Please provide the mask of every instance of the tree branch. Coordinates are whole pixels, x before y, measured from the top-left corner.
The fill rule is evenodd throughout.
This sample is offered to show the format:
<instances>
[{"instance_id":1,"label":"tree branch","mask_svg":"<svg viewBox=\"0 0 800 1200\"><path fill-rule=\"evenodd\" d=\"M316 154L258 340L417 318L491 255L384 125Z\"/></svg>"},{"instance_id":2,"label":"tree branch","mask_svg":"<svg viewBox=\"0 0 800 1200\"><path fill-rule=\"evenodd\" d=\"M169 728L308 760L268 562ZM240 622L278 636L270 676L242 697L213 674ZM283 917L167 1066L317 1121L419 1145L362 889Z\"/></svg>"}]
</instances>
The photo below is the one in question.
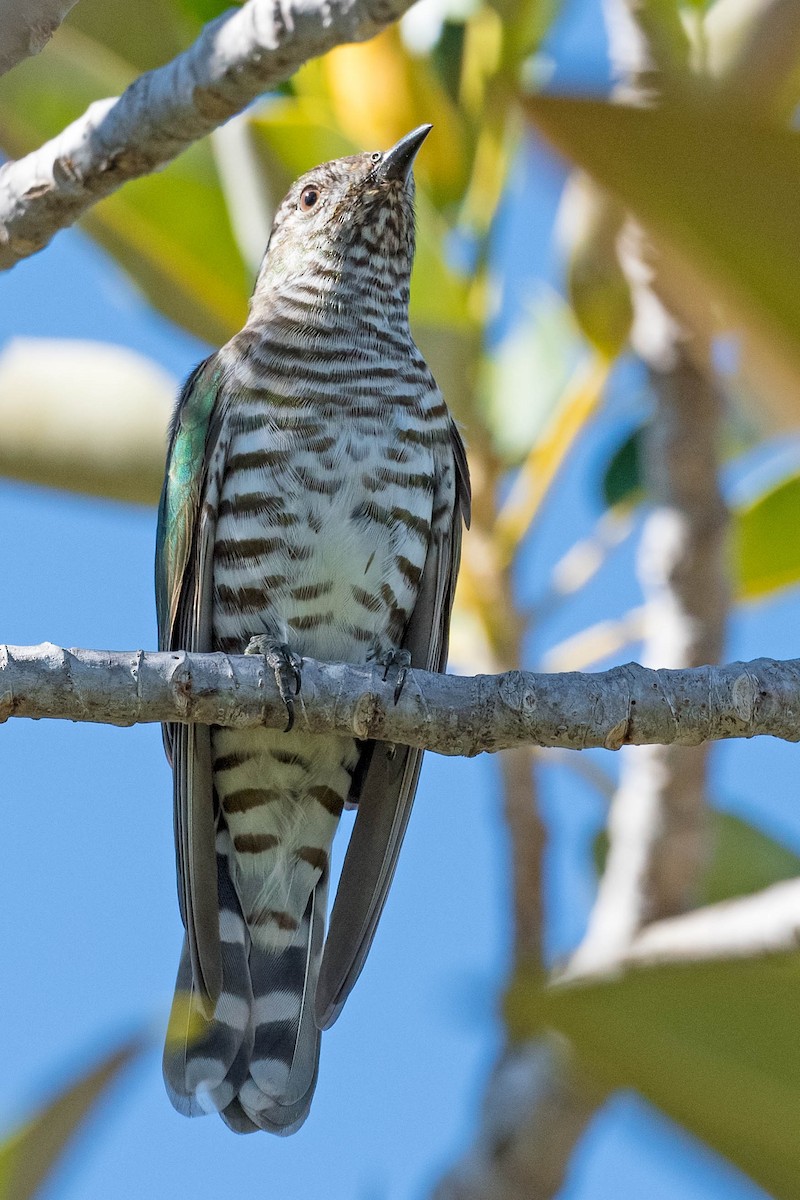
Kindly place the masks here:
<instances>
[{"instance_id":1,"label":"tree branch","mask_svg":"<svg viewBox=\"0 0 800 1200\"><path fill-rule=\"evenodd\" d=\"M616 975L628 967L676 963L685 964L742 958L754 958L769 954L794 952L800 945L800 879L793 879L769 886L756 893L705 906L681 915L652 922L641 930L616 961L586 965L573 961L554 974L553 982L560 984L591 980Z\"/></svg>"},{"instance_id":2,"label":"tree branch","mask_svg":"<svg viewBox=\"0 0 800 1200\"><path fill-rule=\"evenodd\" d=\"M625 956L625 965L677 962L705 962L716 959L749 958L774 953L796 951L800 943L800 878L772 885L757 893L700 908L679 916L653 922L642 931L630 946Z\"/></svg>"},{"instance_id":3,"label":"tree branch","mask_svg":"<svg viewBox=\"0 0 800 1200\"><path fill-rule=\"evenodd\" d=\"M25 482L136 503L157 504L164 472L166 429L178 384L155 363L124 347L75 339L13 338L0 353L0 474Z\"/></svg>"},{"instance_id":4,"label":"tree branch","mask_svg":"<svg viewBox=\"0 0 800 1200\"><path fill-rule=\"evenodd\" d=\"M634 316L631 341L647 370L656 407L645 440L645 473L656 505L646 519L638 551L638 570L645 601L644 661L650 665L690 668L719 660L729 600L725 555L727 514L715 471L723 400L712 369L710 344L691 324L680 306L667 303L660 286L661 256L641 226L630 220L620 240L620 258L631 288ZM609 813L609 853L585 937L573 956L576 971L619 959L644 924L691 908L707 855L705 787L708 749L655 745L623 760L618 790ZM612 58L622 76L613 93L641 105L655 104L670 85L670 67L654 42L652 25L660 10L648 0L606 0L605 8ZM623 17L637 33L637 39L623 38Z\"/></svg>"},{"instance_id":5,"label":"tree branch","mask_svg":"<svg viewBox=\"0 0 800 1200\"><path fill-rule=\"evenodd\" d=\"M296 723L298 730L391 741L430 749L442 754L468 756L524 745L618 749L625 744L698 744L710 740L768 735L791 741L800 741L800 660L769 660L681 670L650 670L632 663L600 673L547 675L513 670L496 676L457 677L411 670L397 704L393 702L395 681L369 665L324 664L306 658ZM273 676L261 656L169 652L66 650L48 643L33 647L0 646L0 721L9 717L52 718L120 725L170 721L241 727L283 727L287 718Z\"/></svg>"},{"instance_id":6,"label":"tree branch","mask_svg":"<svg viewBox=\"0 0 800 1200\"><path fill-rule=\"evenodd\" d=\"M473 1147L434 1189L433 1200L547 1200L561 1193L567 1161L605 1094L582 1072L565 1040L549 1033L541 1038L508 1045L493 1071L484 1101L480 1132Z\"/></svg>"},{"instance_id":7,"label":"tree branch","mask_svg":"<svg viewBox=\"0 0 800 1200\"><path fill-rule=\"evenodd\" d=\"M77 0L4 0L0 0L0 74L5 73L25 58L41 52Z\"/></svg>"},{"instance_id":8,"label":"tree branch","mask_svg":"<svg viewBox=\"0 0 800 1200\"><path fill-rule=\"evenodd\" d=\"M71 224L89 207L127 181L160 168L195 141L209 133L264 92L290 77L308 58L322 54L341 43L367 40L403 14L412 0L253 0L210 23L191 47L167 65L139 77L119 98L97 101L76 121L32 154L0 168L0 270L45 247L56 231Z\"/></svg>"}]
</instances>

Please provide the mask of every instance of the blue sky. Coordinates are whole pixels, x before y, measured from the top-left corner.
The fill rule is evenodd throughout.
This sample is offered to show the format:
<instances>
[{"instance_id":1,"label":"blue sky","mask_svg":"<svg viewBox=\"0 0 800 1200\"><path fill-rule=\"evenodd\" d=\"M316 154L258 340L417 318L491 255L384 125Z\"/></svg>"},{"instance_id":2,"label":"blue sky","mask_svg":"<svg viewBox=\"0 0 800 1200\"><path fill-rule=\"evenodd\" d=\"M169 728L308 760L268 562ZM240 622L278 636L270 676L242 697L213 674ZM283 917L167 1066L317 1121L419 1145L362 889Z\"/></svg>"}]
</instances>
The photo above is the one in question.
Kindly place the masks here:
<instances>
[{"instance_id":1,"label":"blue sky","mask_svg":"<svg viewBox=\"0 0 800 1200\"><path fill-rule=\"evenodd\" d=\"M369 963L339 1023L324 1037L319 1087L310 1119L294 1139L237 1138L213 1118L189 1122L172 1112L161 1085L159 1055L181 939L174 878L170 781L157 727L129 729L14 720L1 729L6 826L0 848L4 967L0 1120L5 1127L124 1034L146 1028L154 1049L124 1081L47 1191L51 1200L97 1200L184 1196L208 1200L229 1192L294 1200L410 1200L424 1195L469 1141L486 1077L501 1042L496 1008L508 960L507 859L492 760L456 761L429 755L398 875ZM0 539L7 569L0 599L0 641L127 649L155 646L152 564L155 512L0 483ZM203 347L149 311L122 275L80 234L71 230L2 280L0 347L14 334L95 338L133 346L181 377L201 355ZM754 1200L763 1193L634 1096L618 1096L605 1107L581 1143L562 1195L569 1200ZM603 817L602 802L569 772L551 768L542 772L543 810L552 834L548 858L548 946L554 956L566 952L581 934L594 886L587 866L592 836ZM520 572L519 589L533 598L567 545L587 533L597 514L598 481L608 454L639 409L639 396L618 385L608 413L586 435L553 493ZM800 849L800 820L794 795L796 749L762 740L717 748L712 782L716 800ZM508 206L497 254L525 245L537 270L548 276L556 269L548 236L561 174L533 143L523 156ZM636 600L632 540L620 547L592 586L557 613L531 648L531 656L591 621L623 612ZM796 654L797 596L789 593L767 608L751 608L733 620L727 657ZM583 83L603 72L596 5L570 4L559 35L560 84ZM512 273L503 318L511 323L531 284L530 270Z\"/></svg>"}]
</instances>

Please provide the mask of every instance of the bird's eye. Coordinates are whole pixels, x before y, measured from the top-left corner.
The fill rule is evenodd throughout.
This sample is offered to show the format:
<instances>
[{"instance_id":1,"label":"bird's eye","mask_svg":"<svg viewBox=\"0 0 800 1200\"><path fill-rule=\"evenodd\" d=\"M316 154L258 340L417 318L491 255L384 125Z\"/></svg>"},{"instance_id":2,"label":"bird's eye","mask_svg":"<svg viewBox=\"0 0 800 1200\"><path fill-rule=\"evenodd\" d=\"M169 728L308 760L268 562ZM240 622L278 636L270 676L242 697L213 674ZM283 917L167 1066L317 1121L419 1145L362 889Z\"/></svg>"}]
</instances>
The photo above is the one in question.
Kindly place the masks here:
<instances>
[{"instance_id":1,"label":"bird's eye","mask_svg":"<svg viewBox=\"0 0 800 1200\"><path fill-rule=\"evenodd\" d=\"M381 152L375 152L371 154L371 159L373 163L377 163L381 160L382 156Z\"/></svg>"},{"instance_id":2,"label":"bird's eye","mask_svg":"<svg viewBox=\"0 0 800 1200\"><path fill-rule=\"evenodd\" d=\"M309 212L317 205L320 195L319 189L314 186L308 186L302 191L299 201L299 207L302 212Z\"/></svg>"}]
</instances>

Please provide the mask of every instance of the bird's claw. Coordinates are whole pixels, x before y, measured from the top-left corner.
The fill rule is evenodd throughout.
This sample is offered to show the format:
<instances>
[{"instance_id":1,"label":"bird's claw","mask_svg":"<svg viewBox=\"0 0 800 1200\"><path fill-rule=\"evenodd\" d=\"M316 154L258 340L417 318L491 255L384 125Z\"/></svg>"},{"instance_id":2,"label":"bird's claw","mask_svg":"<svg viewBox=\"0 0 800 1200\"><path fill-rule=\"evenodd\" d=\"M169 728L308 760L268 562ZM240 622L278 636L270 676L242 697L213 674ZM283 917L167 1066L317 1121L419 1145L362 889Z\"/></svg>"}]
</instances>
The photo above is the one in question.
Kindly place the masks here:
<instances>
[{"instance_id":1,"label":"bird's claw","mask_svg":"<svg viewBox=\"0 0 800 1200\"><path fill-rule=\"evenodd\" d=\"M393 695L394 705L398 703L401 694L405 683L408 671L411 666L411 655L409 651L404 649L390 649L378 659L378 665L383 666L383 681L387 681L388 675L391 668L397 668L398 672Z\"/></svg>"},{"instance_id":2,"label":"bird's claw","mask_svg":"<svg viewBox=\"0 0 800 1200\"><path fill-rule=\"evenodd\" d=\"M300 694L302 678L301 673L303 662L302 657L291 650L288 644L279 642L275 639L263 635L252 637L245 650L246 655L263 655L267 664L274 672L276 683L287 713L287 723L284 732L289 733L293 727L295 719L294 697Z\"/></svg>"}]
</instances>

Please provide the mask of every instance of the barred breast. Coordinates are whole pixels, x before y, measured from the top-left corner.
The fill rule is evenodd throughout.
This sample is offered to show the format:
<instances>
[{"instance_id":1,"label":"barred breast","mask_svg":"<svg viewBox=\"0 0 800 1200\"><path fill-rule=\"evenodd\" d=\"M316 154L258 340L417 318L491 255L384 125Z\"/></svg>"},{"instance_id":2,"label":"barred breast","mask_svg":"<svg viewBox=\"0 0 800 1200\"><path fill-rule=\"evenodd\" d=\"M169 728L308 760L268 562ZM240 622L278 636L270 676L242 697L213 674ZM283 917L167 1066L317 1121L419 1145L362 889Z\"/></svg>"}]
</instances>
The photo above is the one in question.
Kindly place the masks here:
<instances>
[{"instance_id":1,"label":"barred breast","mask_svg":"<svg viewBox=\"0 0 800 1200\"><path fill-rule=\"evenodd\" d=\"M241 356L237 384L226 418L234 430L219 508L214 565L213 628L216 649L241 653L254 635L269 635L302 655L331 661L368 662L398 646L415 601L430 539L437 446L446 435L446 408L431 384L420 397L419 379L381 378L381 368L359 372L359 395L344 396L335 370L307 403L308 367L299 376L270 369L268 391L261 386L265 370L263 345L260 360ZM302 920L310 891L327 871L329 848L350 784L358 750L353 739L217 729L213 735L215 785L234 851L232 874L252 936L263 945L288 945ZM405 387L404 404L396 396Z\"/></svg>"}]
</instances>

